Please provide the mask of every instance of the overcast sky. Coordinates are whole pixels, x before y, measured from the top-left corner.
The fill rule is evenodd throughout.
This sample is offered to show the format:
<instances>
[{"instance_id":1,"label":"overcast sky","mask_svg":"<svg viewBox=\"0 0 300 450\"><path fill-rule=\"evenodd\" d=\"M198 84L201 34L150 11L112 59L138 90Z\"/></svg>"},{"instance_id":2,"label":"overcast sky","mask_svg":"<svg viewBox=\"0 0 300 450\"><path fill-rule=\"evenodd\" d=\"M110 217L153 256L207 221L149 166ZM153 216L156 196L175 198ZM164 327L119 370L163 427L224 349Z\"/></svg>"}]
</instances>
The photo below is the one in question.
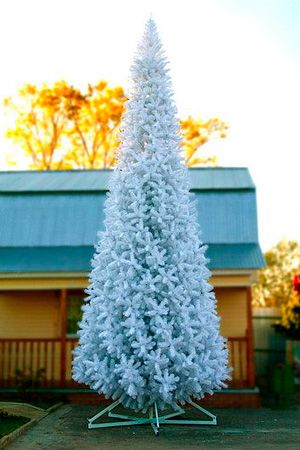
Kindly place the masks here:
<instances>
[{"instance_id":1,"label":"overcast sky","mask_svg":"<svg viewBox=\"0 0 300 450\"><path fill-rule=\"evenodd\" d=\"M120 84L127 88L130 63L145 22L151 13L156 21L169 59L179 116L183 118L189 114L206 118L218 116L230 124L229 137L224 140L216 140L206 145L207 151L218 154L220 165L231 166L248 166L257 188L260 243L265 251L282 238L300 240L300 203L299 199L300 167L300 0L186 0L182 1L110 0L10 0L0 3L0 55L1 59L0 82L0 98L14 94L24 82L51 83L62 78L80 87L104 78L112 85ZM5 119L1 116L0 127L1 138L0 169L4 169L4 151L12 147L4 138Z\"/></svg>"}]
</instances>

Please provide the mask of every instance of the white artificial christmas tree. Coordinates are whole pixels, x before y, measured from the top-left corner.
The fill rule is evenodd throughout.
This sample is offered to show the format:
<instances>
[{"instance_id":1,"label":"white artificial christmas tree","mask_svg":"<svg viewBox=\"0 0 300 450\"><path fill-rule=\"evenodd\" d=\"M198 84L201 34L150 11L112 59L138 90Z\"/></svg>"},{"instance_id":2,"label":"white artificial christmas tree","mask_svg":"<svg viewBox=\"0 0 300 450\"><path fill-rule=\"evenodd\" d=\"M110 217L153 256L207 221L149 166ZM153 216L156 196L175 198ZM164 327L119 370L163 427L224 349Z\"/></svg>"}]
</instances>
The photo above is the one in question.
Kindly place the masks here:
<instances>
[{"instance_id":1,"label":"white artificial christmas tree","mask_svg":"<svg viewBox=\"0 0 300 450\"><path fill-rule=\"evenodd\" d=\"M132 86L123 122L118 164L111 176L106 207L105 231L100 234L93 260L89 286L79 333L79 341L73 364L73 376L75 380L114 400L120 399L124 406L137 410L145 410L155 404L159 410L201 398L215 389L224 387L228 375L226 342L220 335L215 296L208 281L210 273L206 266L205 248L200 240L195 207L189 189L188 173L180 153L180 135L167 64L154 21L150 19L147 23L144 35L132 67Z\"/></svg>"}]
</instances>

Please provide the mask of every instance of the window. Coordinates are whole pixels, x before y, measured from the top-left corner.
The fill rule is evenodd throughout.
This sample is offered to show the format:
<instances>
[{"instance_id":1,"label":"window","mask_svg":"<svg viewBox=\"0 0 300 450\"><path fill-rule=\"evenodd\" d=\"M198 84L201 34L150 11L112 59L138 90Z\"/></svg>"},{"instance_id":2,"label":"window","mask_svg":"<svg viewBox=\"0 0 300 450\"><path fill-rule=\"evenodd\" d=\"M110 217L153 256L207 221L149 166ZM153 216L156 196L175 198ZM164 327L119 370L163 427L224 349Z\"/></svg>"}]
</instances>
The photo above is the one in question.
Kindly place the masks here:
<instances>
[{"instance_id":1,"label":"window","mask_svg":"<svg viewBox=\"0 0 300 450\"><path fill-rule=\"evenodd\" d=\"M79 292L73 293L69 291L68 293L67 314L67 336L76 336L78 331L78 323L81 319L82 315L82 311L81 308L84 302L85 295L84 292Z\"/></svg>"}]
</instances>

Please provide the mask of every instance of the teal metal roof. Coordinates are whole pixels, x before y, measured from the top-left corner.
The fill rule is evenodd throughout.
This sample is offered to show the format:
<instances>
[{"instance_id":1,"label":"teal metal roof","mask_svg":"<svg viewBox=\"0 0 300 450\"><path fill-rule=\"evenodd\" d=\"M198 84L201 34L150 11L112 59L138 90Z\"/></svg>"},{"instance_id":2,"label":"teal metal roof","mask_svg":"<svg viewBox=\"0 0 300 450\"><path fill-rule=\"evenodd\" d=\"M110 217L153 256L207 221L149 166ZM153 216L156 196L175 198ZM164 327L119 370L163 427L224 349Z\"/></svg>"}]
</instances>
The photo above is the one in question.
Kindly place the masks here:
<instances>
[{"instance_id":1,"label":"teal metal roof","mask_svg":"<svg viewBox=\"0 0 300 450\"><path fill-rule=\"evenodd\" d=\"M97 231L103 228L105 192L80 193L76 192L71 194L67 193L37 193L25 194L21 193L0 195L0 213L1 217L0 224L0 247L17 247L72 246L94 245Z\"/></svg>"},{"instance_id":2,"label":"teal metal roof","mask_svg":"<svg viewBox=\"0 0 300 450\"><path fill-rule=\"evenodd\" d=\"M48 272L89 272L91 269L91 261L95 247L89 246L80 246L76 247L66 246L62 247L20 247L10 248L0 247L0 272L17 273ZM251 269L260 268L264 263L260 249L258 244L210 244L206 254L209 259L209 268L213 270L220 269Z\"/></svg>"},{"instance_id":3,"label":"teal metal roof","mask_svg":"<svg viewBox=\"0 0 300 450\"><path fill-rule=\"evenodd\" d=\"M89 271L91 258L96 240L96 232L103 229L104 209L107 181L110 171L93 171L0 172L0 272L57 271ZM264 262L258 242L256 200L255 187L247 169L243 168L203 168L190 170L191 182L197 203L200 227L202 231L202 240L209 245L208 255L211 260L210 267L214 269L255 268L262 266Z\"/></svg>"},{"instance_id":4,"label":"teal metal roof","mask_svg":"<svg viewBox=\"0 0 300 450\"><path fill-rule=\"evenodd\" d=\"M71 246L94 245L97 230L103 230L105 191L97 193L93 192L57 193L21 193L0 195L0 247L49 246ZM202 240L208 243L246 243L258 241L257 233L255 192L243 191L239 192L235 191L196 191L195 196L198 206L198 217L202 232Z\"/></svg>"},{"instance_id":5,"label":"teal metal roof","mask_svg":"<svg viewBox=\"0 0 300 450\"><path fill-rule=\"evenodd\" d=\"M73 170L71 171L16 171L0 172L0 192L56 192L97 191L106 191L108 179L111 170ZM192 190L222 190L227 189L232 190L255 189L254 184L247 168L198 168L189 170Z\"/></svg>"}]
</instances>

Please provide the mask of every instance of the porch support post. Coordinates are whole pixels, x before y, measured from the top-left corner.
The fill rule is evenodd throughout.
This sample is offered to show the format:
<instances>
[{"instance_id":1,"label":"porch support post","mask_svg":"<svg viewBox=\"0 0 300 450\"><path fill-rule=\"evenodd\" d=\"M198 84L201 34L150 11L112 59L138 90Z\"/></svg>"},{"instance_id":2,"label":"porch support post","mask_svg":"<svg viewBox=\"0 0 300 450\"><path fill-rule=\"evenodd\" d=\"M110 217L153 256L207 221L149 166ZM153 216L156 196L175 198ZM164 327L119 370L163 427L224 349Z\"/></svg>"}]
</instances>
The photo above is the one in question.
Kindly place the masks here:
<instances>
[{"instance_id":1,"label":"porch support post","mask_svg":"<svg viewBox=\"0 0 300 450\"><path fill-rule=\"evenodd\" d=\"M248 385L251 387L255 386L255 374L254 357L254 353L253 338L254 340L253 332L252 309L252 298L251 287L247 287L247 361L248 381Z\"/></svg>"},{"instance_id":2,"label":"porch support post","mask_svg":"<svg viewBox=\"0 0 300 450\"><path fill-rule=\"evenodd\" d=\"M66 344L67 322L67 289L61 289L60 292L60 336L61 340L60 367L60 385L63 386L65 385L66 377Z\"/></svg>"}]
</instances>

